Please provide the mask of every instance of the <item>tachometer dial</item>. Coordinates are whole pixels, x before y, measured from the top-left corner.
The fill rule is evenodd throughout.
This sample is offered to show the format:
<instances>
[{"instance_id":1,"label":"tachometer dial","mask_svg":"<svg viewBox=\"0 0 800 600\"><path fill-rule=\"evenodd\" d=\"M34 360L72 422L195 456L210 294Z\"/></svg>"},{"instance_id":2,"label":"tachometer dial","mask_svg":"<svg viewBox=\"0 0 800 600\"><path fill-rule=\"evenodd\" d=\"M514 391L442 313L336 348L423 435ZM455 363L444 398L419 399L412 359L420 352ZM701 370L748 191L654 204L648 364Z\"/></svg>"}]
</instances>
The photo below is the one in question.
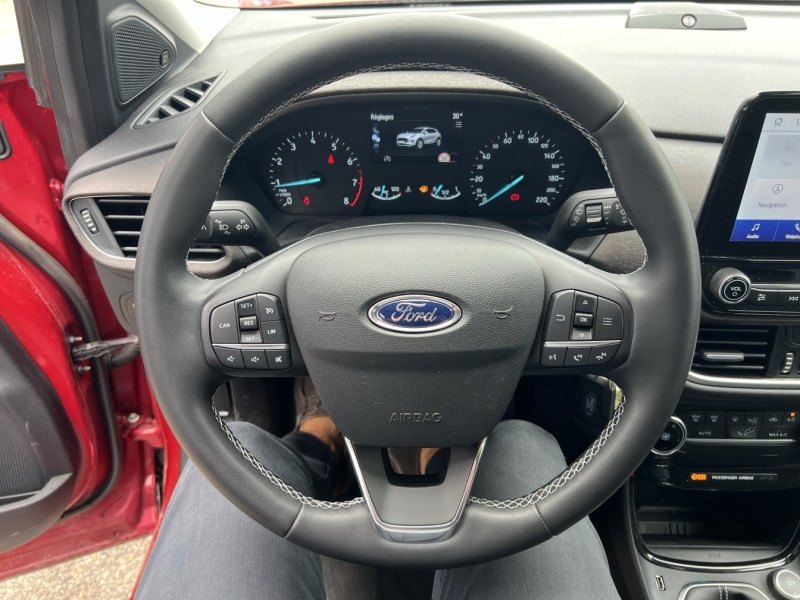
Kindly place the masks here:
<instances>
[{"instance_id":1,"label":"tachometer dial","mask_svg":"<svg viewBox=\"0 0 800 600\"><path fill-rule=\"evenodd\" d=\"M475 214L544 214L557 207L561 199L565 181L567 163L562 151L553 139L543 131L519 129L506 132L492 139L480 149L471 166L470 179L473 203L472 207Z\"/></svg>"},{"instance_id":2,"label":"tachometer dial","mask_svg":"<svg viewBox=\"0 0 800 600\"><path fill-rule=\"evenodd\" d=\"M341 212L350 214L361 211L360 199L363 185L363 178L359 160L350 148L337 136L320 131L296 132L275 141L269 160L269 181L273 199L284 212L297 213L324 213Z\"/></svg>"}]
</instances>

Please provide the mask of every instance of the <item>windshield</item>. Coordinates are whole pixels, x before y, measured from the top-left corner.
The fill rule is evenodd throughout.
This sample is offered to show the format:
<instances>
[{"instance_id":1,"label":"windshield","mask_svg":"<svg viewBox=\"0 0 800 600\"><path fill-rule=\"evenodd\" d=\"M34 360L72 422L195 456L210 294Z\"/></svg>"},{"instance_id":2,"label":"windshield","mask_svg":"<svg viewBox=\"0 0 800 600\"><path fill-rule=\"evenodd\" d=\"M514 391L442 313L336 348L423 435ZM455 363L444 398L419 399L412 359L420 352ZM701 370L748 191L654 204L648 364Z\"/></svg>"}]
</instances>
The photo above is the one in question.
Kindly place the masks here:
<instances>
[{"instance_id":1,"label":"windshield","mask_svg":"<svg viewBox=\"0 0 800 600\"><path fill-rule=\"evenodd\" d=\"M218 7L248 9L298 8L309 7L330 6L360 4L431 4L433 0L194 0L195 2ZM452 0L447 3L474 3L491 1L495 2L508 0ZM754 0L732 0L732 2L753 2ZM694 0L700 3L714 1L712 0ZM520 2L525 2L531 0L510 0ZM540 3L544 0L532 0L536 3ZM756 2L764 0L755 0Z\"/></svg>"},{"instance_id":2,"label":"windshield","mask_svg":"<svg viewBox=\"0 0 800 600\"><path fill-rule=\"evenodd\" d=\"M0 66L19 65L23 63L23 56L17 27L17 23L13 4L12 0L0 0Z\"/></svg>"}]
</instances>

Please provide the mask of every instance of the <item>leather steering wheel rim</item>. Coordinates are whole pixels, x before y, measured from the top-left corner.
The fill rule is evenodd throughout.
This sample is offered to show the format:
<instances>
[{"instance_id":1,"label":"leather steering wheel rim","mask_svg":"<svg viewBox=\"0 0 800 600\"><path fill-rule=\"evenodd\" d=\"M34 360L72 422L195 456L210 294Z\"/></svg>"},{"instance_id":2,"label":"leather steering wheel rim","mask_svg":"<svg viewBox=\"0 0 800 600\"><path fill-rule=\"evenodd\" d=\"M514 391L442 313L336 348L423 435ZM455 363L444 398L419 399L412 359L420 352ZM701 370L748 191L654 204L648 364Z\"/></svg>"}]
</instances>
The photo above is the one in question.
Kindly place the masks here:
<instances>
[{"instance_id":1,"label":"leather steering wheel rim","mask_svg":"<svg viewBox=\"0 0 800 600\"><path fill-rule=\"evenodd\" d=\"M673 172L651 132L630 107L596 75L554 49L506 28L468 17L394 14L352 20L308 35L273 52L210 99L179 142L158 181L144 222L137 260L135 288L142 357L157 401L183 448L212 484L249 516L278 535L317 552L345 560L394 568L452 568L496 559L536 545L567 529L602 503L629 477L656 441L678 402L691 362L700 314L700 264L692 220ZM602 275L625 293L635 317L627 360L608 375L624 390L626 400L598 440L557 479L527 498L510 502L472 501L465 509L458 528L448 540L432 543L404 544L386 540L376 532L364 502L318 503L288 492L267 475L229 438L210 405L213 392L227 378L206 363L200 326L205 301L219 289L242 276L241 272L216 281L200 280L186 270L186 254L211 207L230 160L251 135L281 111L326 84L359 73L402 69L450 70L474 73L500 81L549 107L587 137L603 159L619 197L647 248L647 262L635 273L622 276ZM246 269L268 268L285 250Z\"/></svg>"}]
</instances>

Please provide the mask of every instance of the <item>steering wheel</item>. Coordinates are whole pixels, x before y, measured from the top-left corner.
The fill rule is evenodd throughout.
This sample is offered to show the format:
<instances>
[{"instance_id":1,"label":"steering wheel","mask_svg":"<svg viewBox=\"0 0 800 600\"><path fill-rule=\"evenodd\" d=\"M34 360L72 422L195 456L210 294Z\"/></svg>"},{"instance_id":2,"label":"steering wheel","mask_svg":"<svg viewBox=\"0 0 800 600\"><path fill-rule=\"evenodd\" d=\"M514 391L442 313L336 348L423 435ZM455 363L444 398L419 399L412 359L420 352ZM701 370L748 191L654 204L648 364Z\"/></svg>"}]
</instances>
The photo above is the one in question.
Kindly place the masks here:
<instances>
[{"instance_id":1,"label":"steering wheel","mask_svg":"<svg viewBox=\"0 0 800 600\"><path fill-rule=\"evenodd\" d=\"M675 408L690 366L700 315L700 268L693 224L676 179L652 134L629 106L599 78L555 49L502 27L464 16L393 14L352 20L303 37L270 54L211 98L178 143L154 190L144 223L136 271L135 288L141 348L148 377L166 419L190 458L218 490L249 516L278 535L307 548L343 560L394 568L449 568L493 560L541 543L585 517L622 485L648 453ZM620 199L647 248L647 262L633 274L611 276L519 234L485 224L393 223L354 227L311 236L218 281L197 279L186 268L187 252L211 208L224 173L237 151L266 123L323 85L357 74L405 69L467 72L499 81L549 108L580 132L599 153ZM582 456L548 484L519 499L481 499L468 495L485 438L500 420L523 373L543 374L604 372L625 392L606 428ZM328 413L347 440L364 497L340 503L311 499L287 484L245 449L216 413L211 398L218 385L235 376L295 376L310 373ZM565 310L569 315L574 297L594 299L622 321L607 355L566 371L541 366L577 343L552 341L548 323ZM450 465L443 481L429 487L408 487L391 480L380 447L450 447ZM288 344L246 345L217 332L249 306L264 319L286 328ZM236 369L240 356L268 358L269 370Z\"/></svg>"}]
</instances>

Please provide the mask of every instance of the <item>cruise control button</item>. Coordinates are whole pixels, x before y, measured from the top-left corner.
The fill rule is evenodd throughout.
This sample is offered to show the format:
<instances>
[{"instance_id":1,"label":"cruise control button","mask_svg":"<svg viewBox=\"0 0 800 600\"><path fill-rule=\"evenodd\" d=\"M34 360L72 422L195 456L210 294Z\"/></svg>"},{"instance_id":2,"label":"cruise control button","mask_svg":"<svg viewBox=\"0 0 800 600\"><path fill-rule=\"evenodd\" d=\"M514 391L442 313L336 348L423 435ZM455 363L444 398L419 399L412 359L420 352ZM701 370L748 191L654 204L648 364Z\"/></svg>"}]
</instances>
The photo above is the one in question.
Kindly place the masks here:
<instances>
[{"instance_id":1,"label":"cruise control button","mask_svg":"<svg viewBox=\"0 0 800 600\"><path fill-rule=\"evenodd\" d=\"M261 334L259 330L253 331L246 331L241 333L241 343L247 344L251 344L262 343L262 339Z\"/></svg>"},{"instance_id":2,"label":"cruise control button","mask_svg":"<svg viewBox=\"0 0 800 600\"><path fill-rule=\"evenodd\" d=\"M276 370L287 369L291 367L291 360L289 350L281 351L275 351L267 350L265 352L268 362L270 370Z\"/></svg>"},{"instance_id":3,"label":"cruise control button","mask_svg":"<svg viewBox=\"0 0 800 600\"><path fill-rule=\"evenodd\" d=\"M575 313L573 320L573 326L576 327L589 328L593 325L594 315L590 313Z\"/></svg>"},{"instance_id":4,"label":"cruise control button","mask_svg":"<svg viewBox=\"0 0 800 600\"><path fill-rule=\"evenodd\" d=\"M575 312L579 312L594 313L597 305L597 297L593 295L582 292L575 292L575 301L574 306Z\"/></svg>"},{"instance_id":5,"label":"cruise control button","mask_svg":"<svg viewBox=\"0 0 800 600\"><path fill-rule=\"evenodd\" d=\"M263 343L268 344L284 344L288 343L288 338L285 323L281 321L275 321L273 322L266 322L261 324L261 330Z\"/></svg>"},{"instance_id":6,"label":"cruise control button","mask_svg":"<svg viewBox=\"0 0 800 600\"><path fill-rule=\"evenodd\" d=\"M278 298L274 296L265 294L258 294L258 313L260 321L272 321L283 320L283 315Z\"/></svg>"},{"instance_id":7,"label":"cruise control button","mask_svg":"<svg viewBox=\"0 0 800 600\"><path fill-rule=\"evenodd\" d=\"M542 347L540 362L543 367L563 367L567 351L567 347Z\"/></svg>"},{"instance_id":8,"label":"cruise control button","mask_svg":"<svg viewBox=\"0 0 800 600\"><path fill-rule=\"evenodd\" d=\"M211 317L211 341L215 344L223 344L238 343L238 335L234 305L232 301L213 310Z\"/></svg>"},{"instance_id":9,"label":"cruise control button","mask_svg":"<svg viewBox=\"0 0 800 600\"><path fill-rule=\"evenodd\" d=\"M750 426L743 426L741 427L728 427L727 432L729 438L740 439L754 439L758 437L760 427Z\"/></svg>"},{"instance_id":10,"label":"cruise control button","mask_svg":"<svg viewBox=\"0 0 800 600\"><path fill-rule=\"evenodd\" d=\"M589 360L589 356L591 352L591 348L585 347L579 348L571 347L567 350L564 367L579 367L586 366Z\"/></svg>"},{"instance_id":11,"label":"cruise control button","mask_svg":"<svg viewBox=\"0 0 800 600\"><path fill-rule=\"evenodd\" d=\"M248 331L255 330L259 328L259 322L257 316L253 315L251 316L243 317L239 317L239 327L241 331Z\"/></svg>"},{"instance_id":12,"label":"cruise control button","mask_svg":"<svg viewBox=\"0 0 800 600\"><path fill-rule=\"evenodd\" d=\"M236 312L239 317L256 315L258 310L257 308L255 296L248 296L250 297L243 298L236 301Z\"/></svg>"},{"instance_id":13,"label":"cruise control button","mask_svg":"<svg viewBox=\"0 0 800 600\"><path fill-rule=\"evenodd\" d=\"M547 325L547 329L544 336L544 341L567 341L570 333L572 309L573 309L574 292L572 290L555 292L551 297Z\"/></svg>"},{"instance_id":14,"label":"cruise control button","mask_svg":"<svg viewBox=\"0 0 800 600\"><path fill-rule=\"evenodd\" d=\"M591 329L584 329L576 327L572 329L570 339L574 341L592 341L592 333Z\"/></svg>"},{"instance_id":15,"label":"cruise control button","mask_svg":"<svg viewBox=\"0 0 800 600\"><path fill-rule=\"evenodd\" d=\"M596 366L605 364L613 360L619 348L619 344L605 344L601 345L596 345L592 347L588 364L590 366Z\"/></svg>"},{"instance_id":16,"label":"cruise control button","mask_svg":"<svg viewBox=\"0 0 800 600\"><path fill-rule=\"evenodd\" d=\"M791 427L785 427L778 426L774 427L761 427L758 435L759 439L792 439L797 428Z\"/></svg>"},{"instance_id":17,"label":"cruise control button","mask_svg":"<svg viewBox=\"0 0 800 600\"><path fill-rule=\"evenodd\" d=\"M263 350L243 350L242 352L245 368L255 370L265 370L269 368L265 353Z\"/></svg>"},{"instance_id":18,"label":"cruise control button","mask_svg":"<svg viewBox=\"0 0 800 600\"><path fill-rule=\"evenodd\" d=\"M595 340L621 340L623 335L623 315L621 307L616 303L604 298L598 298L597 313L595 324Z\"/></svg>"},{"instance_id":19,"label":"cruise control button","mask_svg":"<svg viewBox=\"0 0 800 600\"><path fill-rule=\"evenodd\" d=\"M214 348L215 353L222 364L229 368L244 368L244 365L241 351L233 349L218 348Z\"/></svg>"}]
</instances>

